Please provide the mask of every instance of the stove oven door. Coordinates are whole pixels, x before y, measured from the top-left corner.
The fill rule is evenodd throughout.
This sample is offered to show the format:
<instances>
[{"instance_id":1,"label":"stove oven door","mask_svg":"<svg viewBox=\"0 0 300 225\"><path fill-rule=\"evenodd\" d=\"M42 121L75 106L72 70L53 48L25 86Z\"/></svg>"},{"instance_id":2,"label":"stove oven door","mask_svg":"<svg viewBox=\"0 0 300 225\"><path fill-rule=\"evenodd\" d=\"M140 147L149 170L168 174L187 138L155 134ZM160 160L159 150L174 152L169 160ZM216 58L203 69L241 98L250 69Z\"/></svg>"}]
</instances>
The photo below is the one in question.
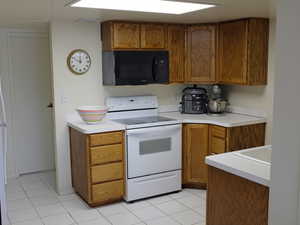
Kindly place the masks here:
<instances>
[{"instance_id":1,"label":"stove oven door","mask_svg":"<svg viewBox=\"0 0 300 225\"><path fill-rule=\"evenodd\" d=\"M181 161L182 131L181 133L182 128L181 125L169 125L167 126L163 126L130 130L127 131L127 160L128 178L134 178L171 171L180 170L181 168Z\"/></svg>"}]
</instances>

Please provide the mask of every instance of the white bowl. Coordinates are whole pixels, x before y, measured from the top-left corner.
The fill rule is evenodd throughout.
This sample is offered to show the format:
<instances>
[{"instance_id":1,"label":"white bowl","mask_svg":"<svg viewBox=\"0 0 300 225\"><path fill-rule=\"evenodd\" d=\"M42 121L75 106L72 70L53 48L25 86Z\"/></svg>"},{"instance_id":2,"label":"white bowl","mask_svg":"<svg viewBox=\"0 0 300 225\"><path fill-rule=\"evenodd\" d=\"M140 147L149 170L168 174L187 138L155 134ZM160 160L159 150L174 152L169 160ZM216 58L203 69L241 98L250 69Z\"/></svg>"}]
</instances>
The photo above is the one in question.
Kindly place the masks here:
<instances>
[{"instance_id":1,"label":"white bowl","mask_svg":"<svg viewBox=\"0 0 300 225\"><path fill-rule=\"evenodd\" d=\"M77 107L77 111L82 119L82 120L88 124L96 124L100 123L105 116L108 111L108 107L104 106L82 106L78 108Z\"/></svg>"}]
</instances>

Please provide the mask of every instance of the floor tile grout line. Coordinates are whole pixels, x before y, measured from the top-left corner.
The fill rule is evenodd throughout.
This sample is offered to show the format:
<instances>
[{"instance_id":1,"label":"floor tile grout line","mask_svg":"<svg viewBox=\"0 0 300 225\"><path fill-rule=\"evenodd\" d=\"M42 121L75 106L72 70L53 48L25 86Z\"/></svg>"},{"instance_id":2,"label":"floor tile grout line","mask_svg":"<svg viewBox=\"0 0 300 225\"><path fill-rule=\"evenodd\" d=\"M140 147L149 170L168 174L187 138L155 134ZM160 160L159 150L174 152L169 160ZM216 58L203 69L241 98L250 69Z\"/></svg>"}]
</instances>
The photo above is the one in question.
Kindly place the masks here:
<instances>
[{"instance_id":1,"label":"floor tile grout line","mask_svg":"<svg viewBox=\"0 0 300 225\"><path fill-rule=\"evenodd\" d=\"M39 219L42 224L45 225L42 220L42 219L39 214L37 210L34 206L30 199L30 198L27 193L24 187L20 181L19 182L20 177L15 179L18 181L19 185L19 186L23 191L25 195L27 200L29 201L32 206L32 207L36 213L38 217L38 218L31 219L27 219L22 221L17 222L17 223L22 222L31 221L37 219ZM9 218L10 223L13 224L11 220Z\"/></svg>"},{"instance_id":2,"label":"floor tile grout line","mask_svg":"<svg viewBox=\"0 0 300 225\"><path fill-rule=\"evenodd\" d=\"M108 221L110 220L104 215L97 209L96 209L99 214L104 218L105 218L106 222L107 220L109 224L110 223L112 225L114 224L110 222L112 221ZM99 206L99 208L100 208L100 207Z\"/></svg>"},{"instance_id":3,"label":"floor tile grout line","mask_svg":"<svg viewBox=\"0 0 300 225\"><path fill-rule=\"evenodd\" d=\"M196 213L200 215L202 217L204 216L201 215L192 207L185 205L182 203L178 201L177 200L178 203L186 207L190 210L191 210Z\"/></svg>"}]
</instances>

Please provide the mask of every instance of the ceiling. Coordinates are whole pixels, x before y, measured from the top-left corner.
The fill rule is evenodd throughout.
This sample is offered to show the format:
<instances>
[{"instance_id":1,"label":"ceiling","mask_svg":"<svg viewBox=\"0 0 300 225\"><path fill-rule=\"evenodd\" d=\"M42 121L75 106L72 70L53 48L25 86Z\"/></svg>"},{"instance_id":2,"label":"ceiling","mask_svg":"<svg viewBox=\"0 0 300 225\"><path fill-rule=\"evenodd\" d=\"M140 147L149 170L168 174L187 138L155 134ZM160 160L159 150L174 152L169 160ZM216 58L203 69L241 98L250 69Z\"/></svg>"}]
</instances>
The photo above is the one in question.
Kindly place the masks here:
<instances>
[{"instance_id":1,"label":"ceiling","mask_svg":"<svg viewBox=\"0 0 300 225\"><path fill-rule=\"evenodd\" d=\"M27 0L23 1L17 0L1 0L0 15L0 26L5 27L34 26L39 26L50 23L48 22L55 19L62 20L70 20L101 21L114 19L131 20L153 21L168 22L191 23L200 23L221 21L239 18L252 17L275 17L273 0L182 0L180 1L190 2L213 3L219 5L216 7L201 11L194 12L181 15L173 15L149 13L133 12L106 10L89 9L65 7L66 2L67 4L71 0Z\"/></svg>"}]
</instances>

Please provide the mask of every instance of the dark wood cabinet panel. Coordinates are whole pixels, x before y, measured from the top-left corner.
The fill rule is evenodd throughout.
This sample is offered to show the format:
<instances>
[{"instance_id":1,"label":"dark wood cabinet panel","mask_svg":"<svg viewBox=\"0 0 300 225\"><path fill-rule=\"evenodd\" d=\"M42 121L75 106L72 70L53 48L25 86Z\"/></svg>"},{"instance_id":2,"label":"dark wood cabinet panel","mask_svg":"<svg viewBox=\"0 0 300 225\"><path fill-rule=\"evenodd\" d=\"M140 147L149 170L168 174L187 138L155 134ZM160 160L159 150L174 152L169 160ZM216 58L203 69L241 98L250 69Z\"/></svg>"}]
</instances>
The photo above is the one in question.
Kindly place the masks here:
<instances>
[{"instance_id":1,"label":"dark wood cabinet panel","mask_svg":"<svg viewBox=\"0 0 300 225\"><path fill-rule=\"evenodd\" d=\"M170 83L184 83L185 73L185 36L186 34L184 25L168 25L167 32L167 38L168 42L167 47L169 51L169 79Z\"/></svg>"},{"instance_id":2,"label":"dark wood cabinet panel","mask_svg":"<svg viewBox=\"0 0 300 225\"><path fill-rule=\"evenodd\" d=\"M219 26L218 60L219 58L218 78L219 82L226 84L253 85L265 85L267 82L267 73L268 51L268 42L269 24L267 19L247 19L221 23Z\"/></svg>"},{"instance_id":3,"label":"dark wood cabinet panel","mask_svg":"<svg viewBox=\"0 0 300 225\"><path fill-rule=\"evenodd\" d=\"M147 24L141 24L141 48L144 49L163 49L165 48L166 40L166 25L164 24L149 24L145 23Z\"/></svg>"},{"instance_id":4,"label":"dark wood cabinet panel","mask_svg":"<svg viewBox=\"0 0 300 225\"><path fill-rule=\"evenodd\" d=\"M250 148L257 147L265 145L265 135L266 123L261 123L263 124L247 125L248 126L232 127L227 129L227 151L235 151Z\"/></svg>"},{"instance_id":5,"label":"dark wood cabinet panel","mask_svg":"<svg viewBox=\"0 0 300 225\"><path fill-rule=\"evenodd\" d=\"M269 188L245 179L209 166L208 171L208 182L207 205L207 225L268 225Z\"/></svg>"},{"instance_id":6,"label":"dark wood cabinet panel","mask_svg":"<svg viewBox=\"0 0 300 225\"><path fill-rule=\"evenodd\" d=\"M216 35L216 31L217 25L193 25L188 28L188 37L187 44L188 48L187 55L187 70L185 82L189 83L212 83L216 81Z\"/></svg>"}]
</instances>

